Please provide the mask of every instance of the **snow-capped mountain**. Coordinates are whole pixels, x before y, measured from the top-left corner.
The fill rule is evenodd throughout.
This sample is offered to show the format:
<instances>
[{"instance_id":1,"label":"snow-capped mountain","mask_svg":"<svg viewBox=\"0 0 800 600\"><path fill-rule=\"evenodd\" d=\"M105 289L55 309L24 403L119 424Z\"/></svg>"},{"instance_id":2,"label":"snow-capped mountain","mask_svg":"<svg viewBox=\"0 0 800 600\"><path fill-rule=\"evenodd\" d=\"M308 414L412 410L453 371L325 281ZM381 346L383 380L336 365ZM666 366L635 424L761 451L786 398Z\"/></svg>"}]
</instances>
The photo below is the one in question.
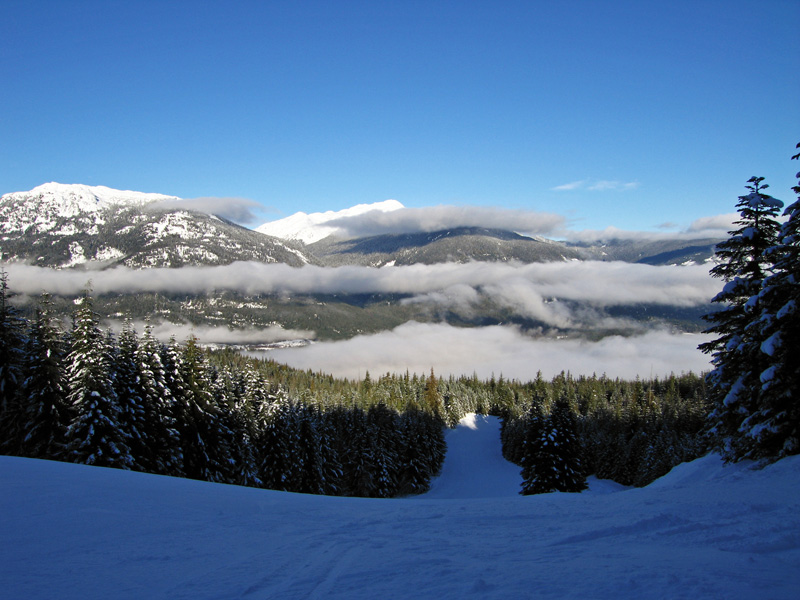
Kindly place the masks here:
<instances>
[{"instance_id":1,"label":"snow-capped mountain","mask_svg":"<svg viewBox=\"0 0 800 600\"><path fill-rule=\"evenodd\" d=\"M337 220L362 215L372 211L389 212L405 208L403 204L392 199L370 204L360 204L344 210L308 214L304 212L298 212L286 218L266 223L256 228L258 232L284 239L301 241L306 244L313 244L331 235L335 235L343 230L331 223Z\"/></svg>"},{"instance_id":2,"label":"snow-capped mountain","mask_svg":"<svg viewBox=\"0 0 800 600\"><path fill-rule=\"evenodd\" d=\"M39 266L66 267L92 264L98 266L121 264L134 268L225 264L238 261L280 262L298 266L312 261L298 245L255 232L210 214L178 208L175 203L179 198L167 195L115 190L108 187L49 183L29 191L6 194L0 198L0 254L3 260L30 262Z\"/></svg>"}]
</instances>

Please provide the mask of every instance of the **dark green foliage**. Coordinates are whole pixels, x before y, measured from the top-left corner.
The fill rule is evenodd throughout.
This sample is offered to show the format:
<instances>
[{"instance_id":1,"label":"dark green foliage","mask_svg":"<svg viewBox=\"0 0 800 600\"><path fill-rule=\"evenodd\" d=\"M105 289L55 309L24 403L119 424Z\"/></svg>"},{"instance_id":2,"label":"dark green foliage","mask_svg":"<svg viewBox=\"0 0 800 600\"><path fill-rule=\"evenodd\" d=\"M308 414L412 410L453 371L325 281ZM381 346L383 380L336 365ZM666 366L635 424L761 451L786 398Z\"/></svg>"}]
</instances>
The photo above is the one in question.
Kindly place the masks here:
<instances>
[{"instance_id":1,"label":"dark green foliage","mask_svg":"<svg viewBox=\"0 0 800 600\"><path fill-rule=\"evenodd\" d=\"M223 409L216 403L212 388L212 373L205 354L194 338L190 338L183 347L178 360L178 373L181 384L179 393L175 395L177 422L183 456L183 472L186 477L215 482L224 482L229 481L234 468L231 450L234 436L223 416Z\"/></svg>"},{"instance_id":2,"label":"dark green foliage","mask_svg":"<svg viewBox=\"0 0 800 600\"><path fill-rule=\"evenodd\" d=\"M258 473L259 478L267 488L286 491L290 491L295 482L299 480L298 475L302 467L301 457L299 451L299 432L297 414L289 399L281 395L268 405L263 406L259 424L261 431L257 441L257 445L261 453L260 467Z\"/></svg>"},{"instance_id":3,"label":"dark green foliage","mask_svg":"<svg viewBox=\"0 0 800 600\"><path fill-rule=\"evenodd\" d=\"M535 398L531 403L525 416L517 421L521 426L515 429L521 430L521 440L517 440L518 450L513 453L509 449L508 453L518 459L518 463L522 465L522 494L528 494L535 493L539 486L539 474L542 445L542 434L547 423L543 410L541 399ZM506 443L510 442L507 438Z\"/></svg>"},{"instance_id":4,"label":"dark green foliage","mask_svg":"<svg viewBox=\"0 0 800 600\"><path fill-rule=\"evenodd\" d=\"M757 408L745 420L742 425L752 444L752 457L757 458L775 458L800 453L800 333L800 184L792 188L799 199L785 209L784 216L789 217L782 225L776 245L767 251L767 258L773 262L773 274L765 279L758 300L761 311L755 327L759 328L762 340L761 350L765 356L766 366L758 375L762 386Z\"/></svg>"},{"instance_id":5,"label":"dark green foliage","mask_svg":"<svg viewBox=\"0 0 800 600\"><path fill-rule=\"evenodd\" d=\"M709 392L715 404L711 417L713 432L719 440L725 455L730 461L752 456L752 438L746 434L745 420L756 410L761 384L758 377L767 367L767 356L761 351L762 333L757 324L759 309L759 295L762 285L772 266L766 251L776 245L779 225L776 219L781 202L763 193L768 186L762 183L763 178L753 177L748 182L749 194L740 197L737 206L741 218L735 223L740 227L731 233L731 237L717 246L717 257L720 262L711 270L711 274L725 281L723 289L711 302L721 305L720 309L703 317L712 324L705 332L720 336L700 346L702 351L711 354L715 368L709 375Z\"/></svg>"},{"instance_id":6,"label":"dark green foliage","mask_svg":"<svg viewBox=\"0 0 800 600\"><path fill-rule=\"evenodd\" d=\"M147 422L144 408L143 389L137 357L139 350L139 343L137 335L130 322L126 321L115 346L110 343L113 348L112 359L113 384L120 411L118 424L126 434L132 457L134 470L147 471L152 469L152 465L139 464L151 452L146 433Z\"/></svg>"},{"instance_id":7,"label":"dark green foliage","mask_svg":"<svg viewBox=\"0 0 800 600\"><path fill-rule=\"evenodd\" d=\"M112 379L113 360L106 336L100 331L90 296L87 291L76 309L72 334L72 348L67 358L68 386L68 402L75 415L67 431L67 444L65 456L70 461L94 465L130 469L134 464L129 445L130 437L121 427L123 417Z\"/></svg>"},{"instance_id":8,"label":"dark green foliage","mask_svg":"<svg viewBox=\"0 0 800 600\"><path fill-rule=\"evenodd\" d=\"M538 403L533 403L527 419L525 450L523 461L523 481L521 493L525 495L554 492L579 492L586 488L586 478L581 462L582 450L575 417L566 396L562 396L556 403L551 414L545 419Z\"/></svg>"},{"instance_id":9,"label":"dark green foliage","mask_svg":"<svg viewBox=\"0 0 800 600\"><path fill-rule=\"evenodd\" d=\"M25 417L20 455L38 458L58 458L63 455L67 429L72 417L66 398L67 393L64 371L65 346L62 335L50 311L51 303L49 296L45 294L41 300L34 319L31 323L25 348L23 373L24 379L19 391L20 404L24 407Z\"/></svg>"},{"instance_id":10,"label":"dark green foliage","mask_svg":"<svg viewBox=\"0 0 800 600\"><path fill-rule=\"evenodd\" d=\"M137 382L138 394L141 399L143 423L141 430L140 454L136 462L144 471L161 474L182 475L183 456L180 444L180 437L177 429L175 400L171 390L167 370L162 361L163 354L168 351L153 337L151 328L148 324L135 352L134 360L138 377Z\"/></svg>"},{"instance_id":11,"label":"dark green foliage","mask_svg":"<svg viewBox=\"0 0 800 600\"><path fill-rule=\"evenodd\" d=\"M568 403L575 417L582 450L581 459L584 475L593 474L602 479L611 479L625 485L646 485L679 463L697 458L708 450L707 440L704 434L707 412L704 378L691 374L672 376L663 380L629 382L604 378L575 378L562 374L549 383L538 379L527 386L529 405L541 406L546 421L554 397L572 398ZM511 410L504 414L501 435L504 457L523 467L523 480L530 481L534 475L527 471L535 470L535 460L526 463L526 450L539 442L539 434L532 434L532 440L526 437L531 411L522 412Z\"/></svg>"},{"instance_id":12,"label":"dark green foliage","mask_svg":"<svg viewBox=\"0 0 800 600\"><path fill-rule=\"evenodd\" d=\"M800 410L796 401L800 378L800 328L797 317L800 298L799 201L788 207L784 214L788 218L781 227L776 218L781 202L763 193L762 177L749 180L750 194L741 197L737 206L741 216L738 230L731 232L731 238L718 246L717 255L721 262L711 273L727 281L722 292L712 300L723 307L705 318L714 325L707 331L720 335L716 340L700 346L703 351L711 354L715 368L709 375L709 392L715 408L710 416L711 429L717 445L728 460L756 459L771 460L800 452ZM800 195L800 185L792 189Z\"/></svg>"},{"instance_id":13,"label":"dark green foliage","mask_svg":"<svg viewBox=\"0 0 800 600\"><path fill-rule=\"evenodd\" d=\"M24 408L19 402L18 388L22 381L22 367L24 340L24 323L15 307L10 302L12 295L8 288L8 276L5 270L0 270L0 451L9 454L17 454L20 450L24 434Z\"/></svg>"}]
</instances>

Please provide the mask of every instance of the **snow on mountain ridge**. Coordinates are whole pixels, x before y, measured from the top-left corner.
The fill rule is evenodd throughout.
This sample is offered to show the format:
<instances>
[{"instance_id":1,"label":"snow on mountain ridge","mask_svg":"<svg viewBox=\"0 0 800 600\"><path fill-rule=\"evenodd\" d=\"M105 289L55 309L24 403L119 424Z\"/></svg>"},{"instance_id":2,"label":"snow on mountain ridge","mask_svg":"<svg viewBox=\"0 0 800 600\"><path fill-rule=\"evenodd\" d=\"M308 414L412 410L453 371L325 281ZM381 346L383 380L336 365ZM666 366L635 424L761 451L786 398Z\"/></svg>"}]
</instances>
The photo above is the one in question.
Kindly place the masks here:
<instances>
[{"instance_id":1,"label":"snow on mountain ridge","mask_svg":"<svg viewBox=\"0 0 800 600\"><path fill-rule=\"evenodd\" d=\"M0 201L4 202L34 198L40 198L57 206L59 214L67 216L77 211L92 212L114 205L125 205L140 206L158 201L175 200L180 198L162 194L113 189L105 186L92 186L81 184L63 184L55 182L49 182L36 187L29 191L15 192L3 195Z\"/></svg>"},{"instance_id":2,"label":"snow on mountain ridge","mask_svg":"<svg viewBox=\"0 0 800 600\"><path fill-rule=\"evenodd\" d=\"M19 217L26 212L30 218L38 214L38 220L51 220L56 217L67 218L75 217L81 214L96 214L111 207L141 207L145 205L166 200L179 200L176 196L119 190L100 185L96 186L50 182L36 187L26 192L11 192L0 197L0 206L4 205Z\"/></svg>"},{"instance_id":3,"label":"snow on mountain ridge","mask_svg":"<svg viewBox=\"0 0 800 600\"><path fill-rule=\"evenodd\" d=\"M362 215L374 211L389 212L405 208L403 204L396 200L390 200L368 204L359 204L349 208L338 211L330 211L307 214L301 211L282 219L266 223L256 228L255 231L288 240L297 240L310 244L341 231L339 227L328 225L331 221Z\"/></svg>"}]
</instances>

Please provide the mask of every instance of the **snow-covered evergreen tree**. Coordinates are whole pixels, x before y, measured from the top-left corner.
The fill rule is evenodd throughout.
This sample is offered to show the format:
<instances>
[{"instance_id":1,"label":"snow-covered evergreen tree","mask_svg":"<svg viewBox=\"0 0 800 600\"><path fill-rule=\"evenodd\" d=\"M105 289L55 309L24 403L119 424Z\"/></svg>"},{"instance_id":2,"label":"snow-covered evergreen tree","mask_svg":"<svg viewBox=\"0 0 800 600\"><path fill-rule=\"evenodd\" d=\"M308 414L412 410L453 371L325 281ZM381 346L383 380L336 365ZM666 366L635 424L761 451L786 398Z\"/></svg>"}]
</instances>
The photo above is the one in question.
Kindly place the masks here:
<instances>
[{"instance_id":1,"label":"snow-covered evergreen tree","mask_svg":"<svg viewBox=\"0 0 800 600\"><path fill-rule=\"evenodd\" d=\"M21 369L24 343L24 322L20 317L17 310L10 302L12 295L8 287L8 273L0 268L0 453L18 454L22 443L25 414L18 395L18 388L22 381Z\"/></svg>"},{"instance_id":2,"label":"snow-covered evergreen tree","mask_svg":"<svg viewBox=\"0 0 800 600\"><path fill-rule=\"evenodd\" d=\"M142 383L137 358L139 347L138 337L132 323L126 319L114 349L112 366L114 387L120 408L119 419L119 425L126 434L134 463L132 469L146 471L150 470L147 459L152 450L145 435L146 421L144 406Z\"/></svg>"},{"instance_id":3,"label":"snow-covered evergreen tree","mask_svg":"<svg viewBox=\"0 0 800 600\"><path fill-rule=\"evenodd\" d=\"M299 451L299 429L296 417L297 411L285 394L279 393L272 401L263 405L259 418L262 423L260 435L257 444L260 451L258 477L266 488L288 491L298 478L298 474L302 469L302 455Z\"/></svg>"},{"instance_id":4,"label":"snow-covered evergreen tree","mask_svg":"<svg viewBox=\"0 0 800 600\"><path fill-rule=\"evenodd\" d=\"M586 479L583 471L581 458L582 452L580 441L577 434L577 424L569 402L564 398L560 398L555 404L551 414L544 422L539 432L538 440L534 445L533 459L526 458L526 481L521 492L525 495L557 491L566 492L580 492L586 488Z\"/></svg>"},{"instance_id":5,"label":"snow-covered evergreen tree","mask_svg":"<svg viewBox=\"0 0 800 600\"><path fill-rule=\"evenodd\" d=\"M343 471L341 461L336 449L335 443L336 435L335 428L333 423L326 412L320 412L317 426L320 444L318 450L322 473L322 489L321 493L327 495L341 495L342 491L342 483Z\"/></svg>"},{"instance_id":6,"label":"snow-covered evergreen tree","mask_svg":"<svg viewBox=\"0 0 800 600\"><path fill-rule=\"evenodd\" d=\"M21 452L23 456L51 459L61 457L64 451L65 436L71 417L67 401L66 383L64 377L64 359L65 350L61 331L52 313L52 301L49 295L43 294L30 327L24 355L24 378L20 391L20 397L25 408L24 428Z\"/></svg>"},{"instance_id":7,"label":"snow-covered evergreen tree","mask_svg":"<svg viewBox=\"0 0 800 600\"><path fill-rule=\"evenodd\" d=\"M222 416L220 407L216 404L212 388L213 380L207 358L194 337L190 337L184 346L178 360L179 379L182 385L180 395L176 397L176 408L183 455L183 471L187 477L215 482L230 482L232 478L233 461L230 451L230 445L233 435Z\"/></svg>"},{"instance_id":8,"label":"snow-covered evergreen tree","mask_svg":"<svg viewBox=\"0 0 800 600\"><path fill-rule=\"evenodd\" d=\"M542 432L547 423L543 411L542 403L539 398L534 398L529 406L524 418L520 420L523 424L521 451L519 459L522 467L522 495L538 493L538 480L540 476L537 463L542 447L543 441Z\"/></svg>"},{"instance_id":9,"label":"snow-covered evergreen tree","mask_svg":"<svg viewBox=\"0 0 800 600\"><path fill-rule=\"evenodd\" d=\"M106 337L100 329L88 290L80 300L74 318L72 337L72 348L67 360L68 366L68 402L76 414L67 431L66 459L74 462L127 469L131 469L134 463L128 443L130 438L121 427L121 410L111 377L112 367L112 356Z\"/></svg>"},{"instance_id":10,"label":"snow-covered evergreen tree","mask_svg":"<svg viewBox=\"0 0 800 600\"><path fill-rule=\"evenodd\" d=\"M397 488L399 494L405 495L420 494L428 490L431 478L439 472L444 453L439 444L439 439L443 439L443 422L430 414L418 409L408 409L399 416L399 432L398 481ZM430 424L434 421L438 423L438 431L435 425Z\"/></svg>"},{"instance_id":11,"label":"snow-covered evergreen tree","mask_svg":"<svg viewBox=\"0 0 800 600\"><path fill-rule=\"evenodd\" d=\"M744 419L741 429L752 444L750 454L752 458L780 457L800 453L800 357L800 183L792 189L799 196L797 201L787 207L784 213L787 219L781 227L776 245L767 250L767 254L773 265L774 274L765 279L758 301L761 311L756 326L760 328L761 350L767 358L759 375L761 391L757 409ZM799 154L792 157L798 160Z\"/></svg>"},{"instance_id":12,"label":"snow-covered evergreen tree","mask_svg":"<svg viewBox=\"0 0 800 600\"><path fill-rule=\"evenodd\" d=\"M175 401L167 381L167 374L162 359L163 348L153 335L151 326L146 323L144 332L136 350L134 358L138 375L139 396L141 396L144 422L141 432L145 447L139 459L141 465L147 472L177 476L183 474L182 464L183 458L175 415Z\"/></svg>"},{"instance_id":13,"label":"snow-covered evergreen tree","mask_svg":"<svg viewBox=\"0 0 800 600\"><path fill-rule=\"evenodd\" d=\"M221 409L222 422L231 433L231 437L225 441L231 456L231 470L229 482L238 485L257 487L262 484L258 476L258 467L253 440L256 436L255 404L248 399L257 396L257 393L250 393L247 386L249 381L257 380L257 377L248 377L253 370L248 364L243 372L236 372L226 366L218 369L214 385L215 402Z\"/></svg>"},{"instance_id":14,"label":"snow-covered evergreen tree","mask_svg":"<svg viewBox=\"0 0 800 600\"><path fill-rule=\"evenodd\" d=\"M370 491L369 496L386 498L395 496L397 491L397 480L399 468L399 439L398 414L383 403L379 403L370 407L367 413L367 437L371 447L373 478L373 487Z\"/></svg>"},{"instance_id":15,"label":"snow-covered evergreen tree","mask_svg":"<svg viewBox=\"0 0 800 600\"><path fill-rule=\"evenodd\" d=\"M703 317L712 324L705 332L720 336L711 342L699 345L701 350L712 355L713 370L708 377L709 391L715 406L711 415L712 433L717 436L723 453L728 460L738 460L751 455L753 440L742 428L748 418L758 410L758 399L761 387L760 376L768 366L768 357L761 351L762 329L759 324L760 294L763 282L772 270L772 259L767 251L776 245L779 228L777 217L782 202L763 193L767 186L761 177L752 177L746 186L750 193L740 197L737 206L740 216L737 229L731 232L731 237L717 246L716 255L719 262L711 271L712 275L725 281L724 289L711 300L723 307Z\"/></svg>"},{"instance_id":16,"label":"snow-covered evergreen tree","mask_svg":"<svg viewBox=\"0 0 800 600\"><path fill-rule=\"evenodd\" d=\"M326 489L325 482L325 472L322 454L322 439L320 431L320 420L319 411L313 406L301 406L299 412L298 449L302 455L301 459L302 467L298 469L296 479L297 483L293 486L294 491L312 494L324 494Z\"/></svg>"}]
</instances>

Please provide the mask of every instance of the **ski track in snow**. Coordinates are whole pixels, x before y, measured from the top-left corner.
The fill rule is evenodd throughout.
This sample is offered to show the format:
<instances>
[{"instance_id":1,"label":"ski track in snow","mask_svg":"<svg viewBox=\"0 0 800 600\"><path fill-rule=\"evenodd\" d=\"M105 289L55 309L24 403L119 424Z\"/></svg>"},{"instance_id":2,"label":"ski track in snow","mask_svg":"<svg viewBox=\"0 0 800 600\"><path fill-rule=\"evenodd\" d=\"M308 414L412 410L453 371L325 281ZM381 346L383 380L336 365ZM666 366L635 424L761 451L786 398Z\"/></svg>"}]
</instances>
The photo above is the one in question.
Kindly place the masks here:
<instances>
[{"instance_id":1,"label":"ski track in snow","mask_svg":"<svg viewBox=\"0 0 800 600\"><path fill-rule=\"evenodd\" d=\"M631 489L592 478L585 493L519 496L520 470L500 457L498 419L471 415L447 435L448 452L443 471L426 496L390 500L322 497L260 490L45 461L0 456L0 597L6 600L59 599L349 598L612 598L616 599L679 598L799 598L800 582L800 456L786 459L759 471L742 464L724 466L714 454L679 467L647 488Z\"/></svg>"}]
</instances>

